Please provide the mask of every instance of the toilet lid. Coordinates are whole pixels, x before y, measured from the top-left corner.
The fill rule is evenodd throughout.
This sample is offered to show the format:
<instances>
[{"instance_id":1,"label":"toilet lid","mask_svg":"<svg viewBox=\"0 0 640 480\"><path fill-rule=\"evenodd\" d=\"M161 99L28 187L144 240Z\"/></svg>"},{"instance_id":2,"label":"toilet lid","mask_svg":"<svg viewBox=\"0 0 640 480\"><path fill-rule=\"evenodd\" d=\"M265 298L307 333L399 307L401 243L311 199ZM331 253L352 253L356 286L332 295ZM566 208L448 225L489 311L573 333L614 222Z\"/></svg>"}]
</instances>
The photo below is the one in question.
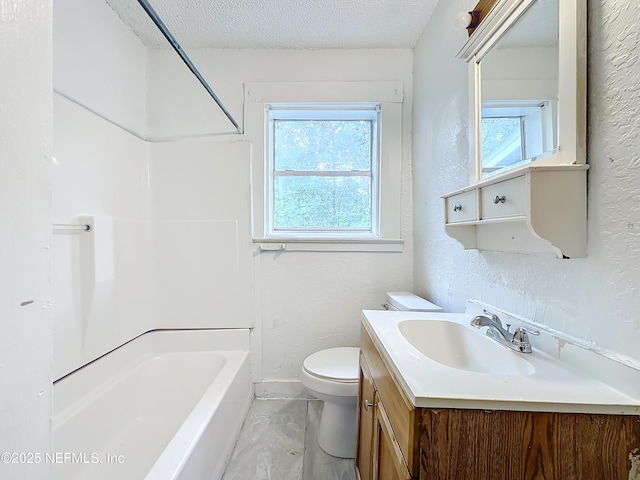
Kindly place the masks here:
<instances>
[{"instance_id":1,"label":"toilet lid","mask_svg":"<svg viewBox=\"0 0 640 480\"><path fill-rule=\"evenodd\" d=\"M358 382L359 348L355 347L339 347L323 350L315 353L307 357L303 363L303 367L306 372L312 375L330 380L342 382Z\"/></svg>"}]
</instances>

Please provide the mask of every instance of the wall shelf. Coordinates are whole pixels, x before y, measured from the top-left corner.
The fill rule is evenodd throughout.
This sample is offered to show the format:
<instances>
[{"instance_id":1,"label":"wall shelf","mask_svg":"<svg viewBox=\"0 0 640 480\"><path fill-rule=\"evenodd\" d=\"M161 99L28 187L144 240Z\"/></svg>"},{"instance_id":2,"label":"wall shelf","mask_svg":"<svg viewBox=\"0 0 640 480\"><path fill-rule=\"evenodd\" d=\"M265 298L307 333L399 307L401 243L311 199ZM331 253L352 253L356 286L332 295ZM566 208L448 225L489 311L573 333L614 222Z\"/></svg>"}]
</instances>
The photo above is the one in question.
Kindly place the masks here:
<instances>
[{"instance_id":1,"label":"wall shelf","mask_svg":"<svg viewBox=\"0 0 640 480\"><path fill-rule=\"evenodd\" d=\"M559 258L580 258L587 256L587 221L586 176L589 165L549 165L545 166L525 166L498 177L491 177L468 187L444 195L445 219L445 232L460 243L467 249L521 253L553 253Z\"/></svg>"}]
</instances>

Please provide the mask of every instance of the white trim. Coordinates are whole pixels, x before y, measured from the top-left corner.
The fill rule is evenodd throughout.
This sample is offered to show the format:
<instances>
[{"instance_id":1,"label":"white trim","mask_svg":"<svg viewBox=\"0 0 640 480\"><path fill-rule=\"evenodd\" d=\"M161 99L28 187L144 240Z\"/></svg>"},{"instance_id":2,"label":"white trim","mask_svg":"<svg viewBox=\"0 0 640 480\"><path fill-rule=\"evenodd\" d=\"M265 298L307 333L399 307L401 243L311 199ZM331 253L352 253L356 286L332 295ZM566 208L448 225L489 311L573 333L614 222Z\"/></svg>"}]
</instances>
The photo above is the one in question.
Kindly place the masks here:
<instances>
[{"instance_id":1,"label":"white trim","mask_svg":"<svg viewBox=\"0 0 640 480\"><path fill-rule=\"evenodd\" d=\"M265 103L265 110L268 110L270 118L274 120L368 120L376 121L377 117L376 112L380 111L379 103L371 102L320 103L304 103L294 102L292 103ZM339 118L333 113L337 111L340 112Z\"/></svg>"},{"instance_id":2,"label":"white trim","mask_svg":"<svg viewBox=\"0 0 640 480\"><path fill-rule=\"evenodd\" d=\"M321 252L325 251L336 252L377 252L402 253L404 249L404 240L399 238L389 238L385 239L375 238L304 238L280 237L269 237L265 238L254 238L253 242L256 247L256 251L263 252L283 252L287 251L292 252Z\"/></svg>"},{"instance_id":3,"label":"white trim","mask_svg":"<svg viewBox=\"0 0 640 480\"><path fill-rule=\"evenodd\" d=\"M573 164L586 164L586 2L582 0L560 0L559 5L559 75L558 79L559 115L559 130L558 147L553 153L535 161L536 165ZM479 148L481 96L480 88L481 76L481 60L537 0L500 0L483 21L456 56L468 62L470 120L470 132L474 135L470 140L470 165L469 173L471 185L482 180L481 157Z\"/></svg>"},{"instance_id":4,"label":"white trim","mask_svg":"<svg viewBox=\"0 0 640 480\"><path fill-rule=\"evenodd\" d=\"M378 171L380 175L379 215L374 221L379 221L379 238L399 239L401 231L401 177L403 86L402 82L277 82L273 83L245 83L245 137L251 141L253 146L252 161L252 227L254 238L265 238L268 231L265 213L265 206L268 201L268 176L264 174L267 167L265 159L265 140L269 127L269 122L265 122L265 106L289 103L312 104L325 103L329 104L362 103L380 104L381 110L379 122L380 162ZM327 238L323 242L332 243L333 239ZM269 241L278 241L274 238Z\"/></svg>"},{"instance_id":5,"label":"white trim","mask_svg":"<svg viewBox=\"0 0 640 480\"><path fill-rule=\"evenodd\" d=\"M305 388L300 381L262 381L254 384L255 397L261 399L287 399L291 398L295 399L316 400Z\"/></svg>"},{"instance_id":6,"label":"white trim","mask_svg":"<svg viewBox=\"0 0 640 480\"><path fill-rule=\"evenodd\" d=\"M469 38L457 55L457 58L463 59L468 62L475 58L479 62L482 58L520 17L536 0L502 0L495 5Z\"/></svg>"}]
</instances>

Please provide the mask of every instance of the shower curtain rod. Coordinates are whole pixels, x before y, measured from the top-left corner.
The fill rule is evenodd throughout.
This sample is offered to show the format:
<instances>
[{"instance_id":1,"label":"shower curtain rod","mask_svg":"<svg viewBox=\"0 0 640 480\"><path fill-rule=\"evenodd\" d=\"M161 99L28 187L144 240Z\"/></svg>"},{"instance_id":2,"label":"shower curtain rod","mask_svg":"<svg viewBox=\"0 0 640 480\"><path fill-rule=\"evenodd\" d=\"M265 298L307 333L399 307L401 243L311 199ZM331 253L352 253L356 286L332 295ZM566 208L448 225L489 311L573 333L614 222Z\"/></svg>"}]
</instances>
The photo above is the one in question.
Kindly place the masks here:
<instances>
[{"instance_id":1,"label":"shower curtain rod","mask_svg":"<svg viewBox=\"0 0 640 480\"><path fill-rule=\"evenodd\" d=\"M243 133L241 128L227 109L206 81L195 66L166 26L149 3L145 0L138 0L138 2L161 32L190 70L193 73L236 129L239 134Z\"/></svg>"}]
</instances>

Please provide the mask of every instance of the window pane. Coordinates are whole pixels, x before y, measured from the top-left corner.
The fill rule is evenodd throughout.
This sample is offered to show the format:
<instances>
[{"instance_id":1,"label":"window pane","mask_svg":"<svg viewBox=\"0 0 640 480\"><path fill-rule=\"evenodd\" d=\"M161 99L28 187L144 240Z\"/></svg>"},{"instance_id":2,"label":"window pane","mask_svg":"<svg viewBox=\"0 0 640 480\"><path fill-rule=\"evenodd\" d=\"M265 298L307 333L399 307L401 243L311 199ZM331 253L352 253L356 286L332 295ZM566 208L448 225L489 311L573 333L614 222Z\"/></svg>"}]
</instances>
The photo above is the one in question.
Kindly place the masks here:
<instances>
[{"instance_id":1,"label":"window pane","mask_svg":"<svg viewBox=\"0 0 640 480\"><path fill-rule=\"evenodd\" d=\"M482 118L481 128L482 132L482 164L484 172L496 170L523 160L522 153L521 117L492 117L488 118Z\"/></svg>"},{"instance_id":2,"label":"window pane","mask_svg":"<svg viewBox=\"0 0 640 480\"><path fill-rule=\"evenodd\" d=\"M371 180L369 176L333 177L299 176L280 176L275 178L275 208L274 229L318 228L341 229L371 229Z\"/></svg>"},{"instance_id":3,"label":"window pane","mask_svg":"<svg viewBox=\"0 0 640 480\"><path fill-rule=\"evenodd\" d=\"M274 120L274 134L275 140L274 161L276 170L319 171L371 171L371 143L372 121L362 120Z\"/></svg>"}]
</instances>

